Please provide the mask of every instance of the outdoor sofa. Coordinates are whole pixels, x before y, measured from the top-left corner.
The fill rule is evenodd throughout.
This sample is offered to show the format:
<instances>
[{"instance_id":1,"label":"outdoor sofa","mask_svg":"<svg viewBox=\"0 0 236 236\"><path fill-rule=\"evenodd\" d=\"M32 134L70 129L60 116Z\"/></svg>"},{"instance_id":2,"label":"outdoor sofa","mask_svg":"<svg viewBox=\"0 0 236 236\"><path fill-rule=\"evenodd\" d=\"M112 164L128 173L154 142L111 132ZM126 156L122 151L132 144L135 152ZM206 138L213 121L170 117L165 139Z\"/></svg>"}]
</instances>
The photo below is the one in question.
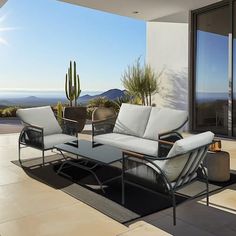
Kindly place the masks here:
<instances>
[{"instance_id":1,"label":"outdoor sofa","mask_svg":"<svg viewBox=\"0 0 236 236\"><path fill-rule=\"evenodd\" d=\"M165 144L162 143L161 149L158 140L175 141L182 138L181 132L188 119L188 113L185 111L167 108L160 108L148 106L134 105L122 103L117 119L98 120L92 123L92 136L93 146L104 144L110 145L118 148L152 156L158 156L163 155L164 148L162 148Z\"/></svg>"}]
</instances>

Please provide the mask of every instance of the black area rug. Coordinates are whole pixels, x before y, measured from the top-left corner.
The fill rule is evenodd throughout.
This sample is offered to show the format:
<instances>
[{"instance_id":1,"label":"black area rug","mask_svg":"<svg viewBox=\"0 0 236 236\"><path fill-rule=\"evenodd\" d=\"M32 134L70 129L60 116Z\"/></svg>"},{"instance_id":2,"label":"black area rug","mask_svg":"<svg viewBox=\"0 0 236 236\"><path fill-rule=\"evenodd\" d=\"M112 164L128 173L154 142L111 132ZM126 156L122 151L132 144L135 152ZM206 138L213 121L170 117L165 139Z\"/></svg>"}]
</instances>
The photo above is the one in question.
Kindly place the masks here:
<instances>
[{"instance_id":1,"label":"black area rug","mask_svg":"<svg viewBox=\"0 0 236 236\"><path fill-rule=\"evenodd\" d=\"M41 165L41 158L37 158L29 160L23 162L23 168L27 175L43 183L60 190L87 204L114 219L121 223L126 223L145 216L162 210L171 207L171 202L167 199L159 195L154 194L143 189L127 184L125 190L125 197L126 201L124 207L121 203L121 184L119 179L115 180L104 186L105 193L102 192L99 185L90 173L76 167L70 166L62 171L71 177L66 177L62 175L55 174L63 161L61 160L59 155L54 155L47 158L47 164L44 166ZM96 173L102 182L106 179L120 175L120 170L117 165L112 167L100 167L96 168ZM227 185L221 186L218 189L236 182L236 176L232 175L232 181L227 182ZM177 199L177 204L183 202L187 198L178 196ZM13 161L14 164L21 166L18 161Z\"/></svg>"},{"instance_id":2,"label":"black area rug","mask_svg":"<svg viewBox=\"0 0 236 236\"><path fill-rule=\"evenodd\" d=\"M87 204L114 219L121 223L125 223L153 213L167 208L171 206L171 202L167 199L134 186L126 184L125 195L126 202L124 206L121 203L121 185L120 180L115 180L104 186L105 194L101 191L100 187L90 173L73 166L67 168L62 172L69 174L71 178L56 174L56 171L62 163L62 161L58 155L47 157L47 164L44 166L41 165L42 160L39 158L23 161L23 168L27 175L43 183L60 190ZM116 167L98 167L95 172L102 181L111 177L118 176L120 175L120 170ZM186 198L178 197L177 202L182 202ZM20 166L19 161L13 161L14 164Z\"/></svg>"}]
</instances>

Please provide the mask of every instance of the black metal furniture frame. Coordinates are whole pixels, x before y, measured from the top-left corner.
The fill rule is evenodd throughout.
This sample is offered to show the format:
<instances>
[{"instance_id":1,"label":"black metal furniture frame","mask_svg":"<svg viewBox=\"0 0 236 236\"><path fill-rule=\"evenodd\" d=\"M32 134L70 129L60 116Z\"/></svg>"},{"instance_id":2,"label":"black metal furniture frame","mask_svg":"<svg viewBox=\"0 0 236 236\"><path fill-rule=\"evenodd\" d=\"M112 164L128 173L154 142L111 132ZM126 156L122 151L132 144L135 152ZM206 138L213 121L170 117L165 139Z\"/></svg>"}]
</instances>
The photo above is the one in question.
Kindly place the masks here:
<instances>
[{"instance_id":1,"label":"black metal furniture frame","mask_svg":"<svg viewBox=\"0 0 236 236\"><path fill-rule=\"evenodd\" d=\"M109 133L112 133L115 125L116 119L118 117L110 117L110 118L102 120L100 120L92 121L92 147L96 147L102 145L104 144L96 143L94 140L94 136L97 135Z\"/></svg>"},{"instance_id":2,"label":"black metal furniture frame","mask_svg":"<svg viewBox=\"0 0 236 236\"><path fill-rule=\"evenodd\" d=\"M206 193L206 200L207 207L209 204L209 190L208 177L205 169L202 164L208 150L210 143L180 155L178 155L171 157L156 157L148 156L127 151L123 151L123 155L122 180L122 204L125 204L125 183L128 183L144 189L151 192L165 197L172 201L173 211L173 224L176 225L176 195L185 196L185 195L178 193L179 190L199 179L198 177L193 177L197 174L199 175L200 170L201 178L206 184L206 188L207 189L192 197L187 196L189 199L196 198ZM157 187L158 190L153 190L146 186L139 183L128 180L129 174L128 172L131 159L131 162L140 164L145 166L155 173L157 177L156 180L153 184ZM166 175L163 171L158 165L153 162L156 160L160 160L162 161L179 157L185 155L187 156L182 158L188 158L187 162L176 180L175 180L174 184L169 181ZM147 165L148 163L153 165L157 169L155 170Z\"/></svg>"},{"instance_id":3,"label":"black metal furniture frame","mask_svg":"<svg viewBox=\"0 0 236 236\"><path fill-rule=\"evenodd\" d=\"M173 210L173 224L176 225L176 195L187 196L178 192L178 191L197 180L205 181L206 189L192 197L186 196L190 199L196 198L206 193L206 204L209 205L209 188L208 177L205 169L202 164L203 161L207 153L210 143L205 145L178 155L170 157L159 157L149 156L138 153L123 150L119 157L109 162L103 162L93 158L88 155L82 155L75 150L79 149L76 146L74 151L58 145L55 147L63 156L66 160L56 172L60 174L62 170L68 166L65 165L72 165L83 169L90 172L94 177L100 186L101 190L105 193L103 186L104 184L112 181L118 178L121 178L121 192L122 204L125 205L125 184L127 183L144 189L155 194L163 196L172 202ZM154 161L158 160L162 161L174 159L179 157L188 159L187 160L182 170L174 182L170 181L164 172ZM132 163L145 166L156 175L156 179L152 183L155 188L151 188L142 184L142 180L137 182L130 180L131 175L128 170L133 168ZM114 177L104 181L100 181L94 170L99 165L110 165L117 161L122 161L122 170L121 175ZM67 159L63 152L70 153L85 158L75 163ZM166 145L173 145L173 143L166 141L158 141L163 143ZM88 161L92 161L95 163L91 166L87 165ZM143 176L139 177L143 179ZM154 167L153 169L150 164Z\"/></svg>"},{"instance_id":4,"label":"black metal furniture frame","mask_svg":"<svg viewBox=\"0 0 236 236\"><path fill-rule=\"evenodd\" d=\"M73 142L66 143L61 145L56 145L55 147L61 154L64 158L65 160L57 171L57 174L61 174L65 176L70 178L71 176L68 175L63 172L63 169L68 168L66 167L74 166L82 169L89 172L93 175L100 187L100 188L104 194L105 192L103 185L108 183L116 179L120 179L122 175L121 173L117 176L108 179L102 182L94 171L97 166L109 166L114 163L122 160L122 151L120 151L118 156L116 157L108 158L106 162L101 160L98 158L96 159L90 156L86 153L82 153L78 151L80 150L83 141L81 141L77 148L75 145L74 147ZM77 156L77 158L76 162L72 162L74 158L70 157L68 158L65 154L65 153L69 153L73 155ZM91 166L89 165L92 161L93 164ZM70 145L75 148L76 149L71 148ZM104 156L108 153L104 152ZM91 145L89 145L89 148L91 148ZM79 160L78 157L82 157ZM95 149L94 152L96 152Z\"/></svg>"},{"instance_id":5,"label":"black metal furniture frame","mask_svg":"<svg viewBox=\"0 0 236 236\"><path fill-rule=\"evenodd\" d=\"M42 163L44 166L45 162L45 151L52 150L53 148L46 149L44 146L44 131L43 127L40 127L35 125L22 122L24 125L24 127L21 132L18 141L18 156L20 164L22 165L21 154L21 149L24 148L29 147L37 149L42 151L42 159L43 161ZM73 136L78 137L77 126L77 121L72 120L64 118L58 118L59 122L64 134L72 135Z\"/></svg>"},{"instance_id":6,"label":"black metal furniture frame","mask_svg":"<svg viewBox=\"0 0 236 236\"><path fill-rule=\"evenodd\" d=\"M76 163L71 160L68 160L68 159L64 153L61 150L57 149L59 151L66 161L62 163L60 167L57 171L57 174L61 174L69 178L71 178L72 177L63 172L63 169L68 168L66 167L74 166L89 172L92 174L99 185L103 193L105 193L105 191L103 185L112 181L116 179L121 178L121 175L111 178L102 182L99 178L94 170L96 170L94 169L100 165L104 165L104 163L102 164L96 162L96 163L91 166L87 165L90 163L88 161L83 159L81 160L77 160L77 162Z\"/></svg>"}]
</instances>

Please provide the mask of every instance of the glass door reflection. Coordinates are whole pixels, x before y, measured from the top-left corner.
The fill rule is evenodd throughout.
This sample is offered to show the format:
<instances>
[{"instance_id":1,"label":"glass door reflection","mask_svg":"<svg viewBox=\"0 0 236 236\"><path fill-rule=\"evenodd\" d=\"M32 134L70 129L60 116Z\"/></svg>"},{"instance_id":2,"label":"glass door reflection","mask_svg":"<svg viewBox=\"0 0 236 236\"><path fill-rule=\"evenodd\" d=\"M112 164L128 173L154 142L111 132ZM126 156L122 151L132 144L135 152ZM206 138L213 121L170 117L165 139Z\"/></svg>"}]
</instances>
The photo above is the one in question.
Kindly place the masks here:
<instances>
[{"instance_id":1,"label":"glass door reflection","mask_svg":"<svg viewBox=\"0 0 236 236\"><path fill-rule=\"evenodd\" d=\"M200 131L211 130L217 134L228 135L228 77L229 37L228 37L230 30L229 5L204 12L197 15L196 44L195 79L195 98L194 121L194 129Z\"/></svg>"}]
</instances>

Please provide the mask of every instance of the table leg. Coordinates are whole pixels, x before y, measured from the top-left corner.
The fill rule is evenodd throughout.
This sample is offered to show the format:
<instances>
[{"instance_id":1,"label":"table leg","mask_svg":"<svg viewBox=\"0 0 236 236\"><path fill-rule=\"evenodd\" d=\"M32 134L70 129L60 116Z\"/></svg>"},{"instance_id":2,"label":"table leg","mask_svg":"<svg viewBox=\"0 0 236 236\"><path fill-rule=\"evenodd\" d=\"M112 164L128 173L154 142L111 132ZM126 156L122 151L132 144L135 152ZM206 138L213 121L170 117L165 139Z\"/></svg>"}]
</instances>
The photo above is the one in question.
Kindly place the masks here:
<instances>
[{"instance_id":1,"label":"table leg","mask_svg":"<svg viewBox=\"0 0 236 236\"><path fill-rule=\"evenodd\" d=\"M126 204L125 203L125 183L124 179L125 171L125 161L124 163L125 159L125 155L123 151L122 154L122 174L121 178L122 192L122 205Z\"/></svg>"},{"instance_id":2,"label":"table leg","mask_svg":"<svg viewBox=\"0 0 236 236\"><path fill-rule=\"evenodd\" d=\"M94 177L100 186L101 189L104 194L105 192L105 190L104 190L102 182L101 182L96 174L93 170L95 168L99 165L97 164L95 164L91 167L87 167L84 165L79 163L75 163L69 160L68 160L64 162L63 162L58 170L57 169L57 174L58 174L62 171L63 167L67 164L78 167L87 171L91 173ZM60 151L63 157L65 157L63 153L63 152ZM64 175L68 177L68 175L66 175L66 174L62 172L63 174Z\"/></svg>"}]
</instances>

